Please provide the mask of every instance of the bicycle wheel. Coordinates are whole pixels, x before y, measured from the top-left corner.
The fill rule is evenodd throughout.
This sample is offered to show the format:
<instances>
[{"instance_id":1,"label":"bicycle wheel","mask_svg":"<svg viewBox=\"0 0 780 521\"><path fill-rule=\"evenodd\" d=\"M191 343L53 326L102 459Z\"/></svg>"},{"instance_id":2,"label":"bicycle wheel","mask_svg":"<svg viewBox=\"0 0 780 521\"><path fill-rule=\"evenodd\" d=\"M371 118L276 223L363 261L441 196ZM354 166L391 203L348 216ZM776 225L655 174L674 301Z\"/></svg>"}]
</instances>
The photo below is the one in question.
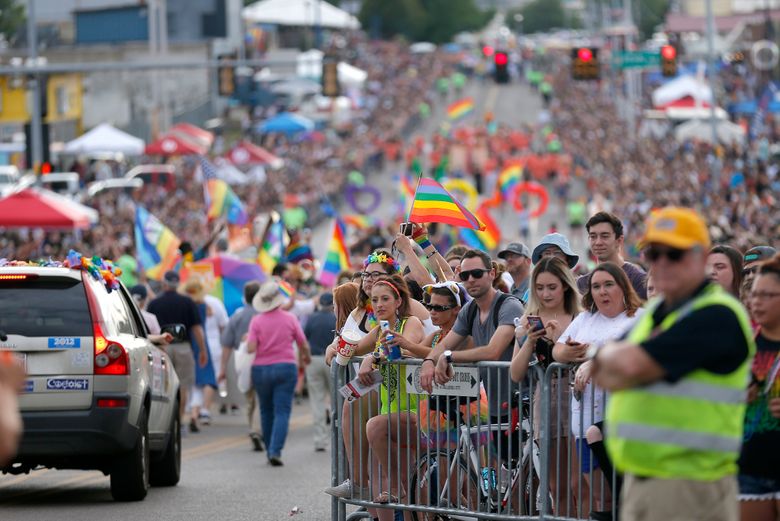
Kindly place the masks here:
<instances>
[{"instance_id":1,"label":"bicycle wheel","mask_svg":"<svg viewBox=\"0 0 780 521\"><path fill-rule=\"evenodd\" d=\"M410 503L418 506L461 509L465 511L478 512L483 503L478 479L476 473L459 457L457 451L436 450L424 454L419 458L415 472L410 478ZM413 511L412 516L415 521L448 521L452 518L447 515L420 511ZM458 460L449 480L448 491L443 490L446 485L450 467L454 458Z\"/></svg>"},{"instance_id":2,"label":"bicycle wheel","mask_svg":"<svg viewBox=\"0 0 780 521\"><path fill-rule=\"evenodd\" d=\"M512 484L511 494L504 497L504 505L505 513L515 515L535 515L539 513L540 503L539 491L540 489L540 478L539 474L540 470L537 465L532 466L530 457L524 458L522 462L517 463L521 465L519 473Z\"/></svg>"}]
</instances>

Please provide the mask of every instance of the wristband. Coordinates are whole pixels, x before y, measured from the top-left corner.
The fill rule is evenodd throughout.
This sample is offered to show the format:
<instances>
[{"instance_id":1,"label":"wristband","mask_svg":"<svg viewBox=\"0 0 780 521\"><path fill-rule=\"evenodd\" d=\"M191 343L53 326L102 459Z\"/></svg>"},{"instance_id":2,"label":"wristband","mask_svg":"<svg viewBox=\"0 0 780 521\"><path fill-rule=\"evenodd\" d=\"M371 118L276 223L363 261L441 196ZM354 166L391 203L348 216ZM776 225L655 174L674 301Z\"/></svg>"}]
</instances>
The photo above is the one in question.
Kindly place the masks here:
<instances>
[{"instance_id":1,"label":"wristband","mask_svg":"<svg viewBox=\"0 0 780 521\"><path fill-rule=\"evenodd\" d=\"M435 249L433 252L426 254L426 259L429 259L433 257L437 253Z\"/></svg>"},{"instance_id":2,"label":"wristband","mask_svg":"<svg viewBox=\"0 0 780 521\"><path fill-rule=\"evenodd\" d=\"M424 249L432 245L427 235L421 235L421 236L414 238L414 240L420 247Z\"/></svg>"},{"instance_id":3,"label":"wristband","mask_svg":"<svg viewBox=\"0 0 780 521\"><path fill-rule=\"evenodd\" d=\"M435 364L435 361L431 358L424 358L422 362L421 361L421 366L427 361L429 361Z\"/></svg>"}]
</instances>

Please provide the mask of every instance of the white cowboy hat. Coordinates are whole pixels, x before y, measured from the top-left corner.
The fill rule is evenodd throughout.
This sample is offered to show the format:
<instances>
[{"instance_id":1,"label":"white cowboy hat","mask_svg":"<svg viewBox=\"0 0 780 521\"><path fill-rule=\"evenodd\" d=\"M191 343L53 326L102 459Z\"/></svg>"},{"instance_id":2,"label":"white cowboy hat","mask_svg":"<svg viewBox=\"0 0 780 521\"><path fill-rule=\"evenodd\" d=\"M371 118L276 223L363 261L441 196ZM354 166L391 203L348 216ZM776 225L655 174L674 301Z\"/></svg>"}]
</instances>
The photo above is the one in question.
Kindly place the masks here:
<instances>
[{"instance_id":1,"label":"white cowboy hat","mask_svg":"<svg viewBox=\"0 0 780 521\"><path fill-rule=\"evenodd\" d=\"M252 306L260 313L270 311L280 306L285 303L286 297L280 292L278 283L274 281L267 281L260 286L260 288L252 301Z\"/></svg>"}]
</instances>

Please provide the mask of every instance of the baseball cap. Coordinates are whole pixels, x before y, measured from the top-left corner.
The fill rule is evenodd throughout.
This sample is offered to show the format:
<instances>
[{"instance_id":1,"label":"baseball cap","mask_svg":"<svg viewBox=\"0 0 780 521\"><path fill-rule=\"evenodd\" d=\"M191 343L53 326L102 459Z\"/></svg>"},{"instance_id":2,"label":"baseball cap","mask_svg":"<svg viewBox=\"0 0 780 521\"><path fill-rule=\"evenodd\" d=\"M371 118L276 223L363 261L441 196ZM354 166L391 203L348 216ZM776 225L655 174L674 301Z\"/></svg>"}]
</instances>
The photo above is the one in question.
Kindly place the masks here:
<instances>
[{"instance_id":1,"label":"baseball cap","mask_svg":"<svg viewBox=\"0 0 780 521\"><path fill-rule=\"evenodd\" d=\"M164 282L165 282L171 285L177 285L180 281L180 276L176 271L170 270L164 274L163 278Z\"/></svg>"},{"instance_id":2,"label":"baseball cap","mask_svg":"<svg viewBox=\"0 0 780 521\"><path fill-rule=\"evenodd\" d=\"M319 299L319 305L322 307L328 307L333 305L333 297L332 293L328 292L326 292L321 295Z\"/></svg>"},{"instance_id":3,"label":"baseball cap","mask_svg":"<svg viewBox=\"0 0 780 521\"><path fill-rule=\"evenodd\" d=\"M751 248L745 252L743 259L744 264L746 264L754 262L767 260L773 257L776 253L776 249L770 246L763 245L759 245Z\"/></svg>"},{"instance_id":4,"label":"baseball cap","mask_svg":"<svg viewBox=\"0 0 780 521\"><path fill-rule=\"evenodd\" d=\"M510 242L505 248L498 252L497 257L501 259L505 259L507 253L512 253L523 256L530 259L531 255L530 249L522 243L516 242Z\"/></svg>"},{"instance_id":5,"label":"baseball cap","mask_svg":"<svg viewBox=\"0 0 780 521\"><path fill-rule=\"evenodd\" d=\"M647 221L645 233L640 242L640 247L644 247L651 243L657 243L683 250L687 250L696 247L709 248L711 244L710 238L706 223L700 215L692 209L679 207L665 207L652 214Z\"/></svg>"},{"instance_id":6,"label":"baseball cap","mask_svg":"<svg viewBox=\"0 0 780 521\"><path fill-rule=\"evenodd\" d=\"M129 289L129 293L137 300L141 301L146 299L148 295L147 290L145 286L141 284L137 284Z\"/></svg>"}]
</instances>

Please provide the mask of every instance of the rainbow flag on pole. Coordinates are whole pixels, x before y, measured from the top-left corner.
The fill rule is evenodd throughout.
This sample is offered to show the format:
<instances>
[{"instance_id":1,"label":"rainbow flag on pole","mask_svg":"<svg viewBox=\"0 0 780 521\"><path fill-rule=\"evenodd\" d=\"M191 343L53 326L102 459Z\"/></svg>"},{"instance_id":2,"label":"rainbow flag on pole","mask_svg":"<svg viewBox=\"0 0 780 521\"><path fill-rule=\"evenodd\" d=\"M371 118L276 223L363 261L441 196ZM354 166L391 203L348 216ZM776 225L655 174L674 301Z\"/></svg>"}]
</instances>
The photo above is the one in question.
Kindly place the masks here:
<instances>
[{"instance_id":1,"label":"rainbow flag on pole","mask_svg":"<svg viewBox=\"0 0 780 521\"><path fill-rule=\"evenodd\" d=\"M512 190L522 179L522 168L520 164L514 163L504 167L499 174L498 179L498 186L504 199L508 199L510 197Z\"/></svg>"},{"instance_id":2,"label":"rainbow flag on pole","mask_svg":"<svg viewBox=\"0 0 780 521\"><path fill-rule=\"evenodd\" d=\"M482 203L475 213L477 217L485 226L484 232L468 228L458 228L457 235L459 241L464 243L472 248L477 248L489 252L493 251L499 246L501 239L501 234L500 229L490 214L488 208Z\"/></svg>"},{"instance_id":3,"label":"rainbow flag on pole","mask_svg":"<svg viewBox=\"0 0 780 521\"><path fill-rule=\"evenodd\" d=\"M265 273L270 274L274 267L284 258L288 241L287 234L281 217L277 212L271 211L270 218L263 239L263 243L259 249L257 262L261 266Z\"/></svg>"},{"instance_id":4,"label":"rainbow flag on pole","mask_svg":"<svg viewBox=\"0 0 780 521\"><path fill-rule=\"evenodd\" d=\"M248 221L248 215L242 203L238 197L224 180L218 178L216 172L215 168L205 157L201 156L200 161L201 170L206 181L204 194L206 201L208 219L211 220L225 216L229 224L236 225L245 225Z\"/></svg>"},{"instance_id":5,"label":"rainbow flag on pole","mask_svg":"<svg viewBox=\"0 0 780 521\"><path fill-rule=\"evenodd\" d=\"M332 236L322 268L317 281L322 285L330 287L334 286L340 272L349 268L349 256L345 238L346 227L344 222L340 218L335 218L334 223Z\"/></svg>"},{"instance_id":6,"label":"rainbow flag on pole","mask_svg":"<svg viewBox=\"0 0 780 521\"><path fill-rule=\"evenodd\" d=\"M420 223L437 222L453 225L452 226L469 228L477 230L484 230L485 226L475 215L468 210L435 180L423 177L419 180L408 221Z\"/></svg>"},{"instance_id":7,"label":"rainbow flag on pole","mask_svg":"<svg viewBox=\"0 0 780 521\"><path fill-rule=\"evenodd\" d=\"M447 107L447 115L449 120L457 120L466 116L474 110L474 102L471 97L467 97L454 102Z\"/></svg>"},{"instance_id":8,"label":"rainbow flag on pole","mask_svg":"<svg viewBox=\"0 0 780 521\"><path fill-rule=\"evenodd\" d=\"M137 204L134 230L136 251L136 256L141 267L149 278L160 281L165 272L174 268L179 259L179 249L180 241L176 235L153 215L141 206Z\"/></svg>"}]
</instances>

